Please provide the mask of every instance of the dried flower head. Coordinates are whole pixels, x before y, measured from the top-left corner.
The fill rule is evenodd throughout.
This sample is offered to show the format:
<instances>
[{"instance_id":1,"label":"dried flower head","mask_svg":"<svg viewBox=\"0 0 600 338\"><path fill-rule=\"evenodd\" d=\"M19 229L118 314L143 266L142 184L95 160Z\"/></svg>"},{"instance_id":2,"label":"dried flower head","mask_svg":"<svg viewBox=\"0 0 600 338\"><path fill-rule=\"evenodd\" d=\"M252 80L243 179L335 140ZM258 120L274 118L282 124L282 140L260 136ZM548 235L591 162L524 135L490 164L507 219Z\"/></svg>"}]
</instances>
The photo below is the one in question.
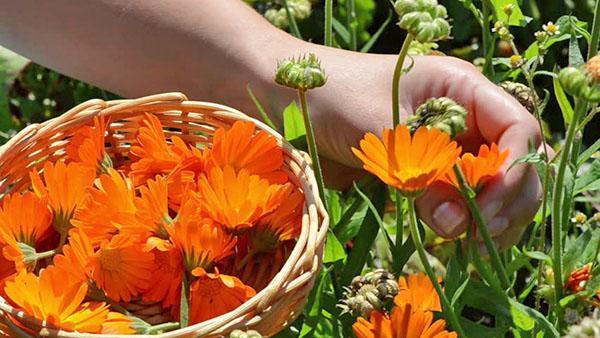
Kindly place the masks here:
<instances>
[{"instance_id":1,"label":"dried flower head","mask_svg":"<svg viewBox=\"0 0 600 338\"><path fill-rule=\"evenodd\" d=\"M320 61L317 59L316 55L311 53L308 57L304 56L302 57L283 60L278 62L275 78L275 81L279 84L287 87L304 91L322 86L326 83L327 79L324 71L321 67Z\"/></svg>"},{"instance_id":2,"label":"dried flower head","mask_svg":"<svg viewBox=\"0 0 600 338\"><path fill-rule=\"evenodd\" d=\"M448 134L453 138L467 129L466 122L467 113L466 109L451 99L446 97L428 99L425 103L418 107L414 115L407 120L407 124L413 134L421 126L438 129Z\"/></svg>"},{"instance_id":3,"label":"dried flower head","mask_svg":"<svg viewBox=\"0 0 600 338\"><path fill-rule=\"evenodd\" d=\"M539 97L527 86L523 84L517 82L507 81L502 81L499 85L503 90L510 94L522 104L530 113L534 113L536 107L539 103Z\"/></svg>"},{"instance_id":4,"label":"dried flower head","mask_svg":"<svg viewBox=\"0 0 600 338\"><path fill-rule=\"evenodd\" d=\"M359 316L368 317L371 312L375 310L382 310L383 307L397 295L399 287L394 275L382 269L377 269L362 276L358 276L353 279L350 286L345 288L344 298L337 306L342 309L342 313L348 313L354 316Z\"/></svg>"}]
</instances>

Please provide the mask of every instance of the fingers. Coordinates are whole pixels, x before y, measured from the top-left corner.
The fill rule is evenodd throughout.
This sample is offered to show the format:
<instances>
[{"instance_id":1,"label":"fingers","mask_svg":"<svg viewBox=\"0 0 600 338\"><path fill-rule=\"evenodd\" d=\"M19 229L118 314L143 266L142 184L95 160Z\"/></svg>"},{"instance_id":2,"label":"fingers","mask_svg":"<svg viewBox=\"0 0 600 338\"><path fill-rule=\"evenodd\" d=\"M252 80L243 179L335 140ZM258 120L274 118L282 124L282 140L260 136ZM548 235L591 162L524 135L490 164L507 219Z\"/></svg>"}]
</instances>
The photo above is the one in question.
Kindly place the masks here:
<instances>
[{"instance_id":1,"label":"fingers","mask_svg":"<svg viewBox=\"0 0 600 338\"><path fill-rule=\"evenodd\" d=\"M466 230L466 226L470 223L470 217L463 198L458 194L454 188L447 184L443 183L436 183L427 189L416 201L416 208L420 218L428 225L439 235L443 237L450 238L456 237Z\"/></svg>"}]
</instances>

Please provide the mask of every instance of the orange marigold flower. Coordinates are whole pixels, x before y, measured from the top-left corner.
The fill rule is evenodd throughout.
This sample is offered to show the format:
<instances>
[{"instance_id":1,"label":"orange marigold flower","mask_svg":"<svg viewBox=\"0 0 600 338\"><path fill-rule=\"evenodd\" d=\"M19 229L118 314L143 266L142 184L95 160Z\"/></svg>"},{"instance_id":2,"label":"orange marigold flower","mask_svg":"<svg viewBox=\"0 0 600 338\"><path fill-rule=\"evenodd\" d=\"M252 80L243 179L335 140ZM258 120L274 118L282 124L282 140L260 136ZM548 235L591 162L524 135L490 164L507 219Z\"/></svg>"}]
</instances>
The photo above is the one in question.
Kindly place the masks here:
<instances>
[{"instance_id":1,"label":"orange marigold flower","mask_svg":"<svg viewBox=\"0 0 600 338\"><path fill-rule=\"evenodd\" d=\"M92 278L101 289L104 290L107 296L117 301L122 301L129 302L132 297L136 296L148 288L150 278L152 277L152 273L154 261L154 255L150 252L146 252L144 243L139 242L138 238L134 236L114 235L110 241L106 240L102 242L99 249L90 259L88 264L91 270Z\"/></svg>"},{"instance_id":2,"label":"orange marigold flower","mask_svg":"<svg viewBox=\"0 0 600 338\"><path fill-rule=\"evenodd\" d=\"M263 131L256 132L256 127L254 123L245 121L236 121L228 131L223 128L216 129L213 139L213 144L209 156L212 164L222 168L229 165L237 171L245 168L251 175L258 175L269 180L271 183L285 183L287 180L287 174L281 170L283 163L283 152L276 138Z\"/></svg>"},{"instance_id":3,"label":"orange marigold flower","mask_svg":"<svg viewBox=\"0 0 600 338\"><path fill-rule=\"evenodd\" d=\"M60 270L72 280L82 282L87 282L91 277L91 270L88 264L89 261L94 252L91 241L84 232L78 229L73 229L69 231L68 243L62 247L62 253L53 257L53 261L54 267Z\"/></svg>"},{"instance_id":4,"label":"orange marigold flower","mask_svg":"<svg viewBox=\"0 0 600 338\"><path fill-rule=\"evenodd\" d=\"M486 145L481 145L477 157L470 153L466 153L457 161L469 186L475 190L479 190L483 185L497 174L500 167L505 161L509 153L509 149L501 152L496 144L492 144L490 148ZM453 171L450 171L442 180L460 189L459 183Z\"/></svg>"},{"instance_id":5,"label":"orange marigold flower","mask_svg":"<svg viewBox=\"0 0 600 338\"><path fill-rule=\"evenodd\" d=\"M95 246L99 245L103 240L109 239L118 232L120 226L129 224L135 221L136 206L134 202L135 192L129 179L125 178L117 171L111 168L109 168L107 174L102 174L98 179L95 187L89 189L89 195L82 207L76 211L74 219L72 222L74 226L85 232Z\"/></svg>"},{"instance_id":6,"label":"orange marigold flower","mask_svg":"<svg viewBox=\"0 0 600 338\"><path fill-rule=\"evenodd\" d=\"M102 172L113 166L110 157L106 154L105 147L105 136L107 127L107 123L105 117L94 117L94 126L83 126L79 128L70 140L66 148L67 155L72 161L80 163L94 169L98 172Z\"/></svg>"},{"instance_id":7,"label":"orange marigold flower","mask_svg":"<svg viewBox=\"0 0 600 338\"><path fill-rule=\"evenodd\" d=\"M99 333L106 334L133 334L137 332L133 327L133 323L131 319L125 315L117 312L109 312L106 319L102 325L101 332Z\"/></svg>"},{"instance_id":8,"label":"orange marigold flower","mask_svg":"<svg viewBox=\"0 0 600 338\"><path fill-rule=\"evenodd\" d=\"M168 238L166 227L173 222L169 214L168 191L168 183L162 176L157 176L154 180L147 180L146 185L139 187L140 197L135 198L135 204L137 208L136 215L140 221L139 223L146 225L148 231L158 235L163 238Z\"/></svg>"},{"instance_id":9,"label":"orange marigold flower","mask_svg":"<svg viewBox=\"0 0 600 338\"><path fill-rule=\"evenodd\" d=\"M568 280L565 285L565 289L569 290L574 293L576 293L584 290L586 285L588 281L592 278L591 269L592 264L588 263L582 267L573 271L568 278Z\"/></svg>"},{"instance_id":10,"label":"orange marigold flower","mask_svg":"<svg viewBox=\"0 0 600 338\"><path fill-rule=\"evenodd\" d=\"M155 115L147 114L138 133L137 140L138 144L131 146L130 155L135 161L131 164L131 176L136 186L145 183L146 180L161 174L168 174L180 164L186 161L185 167L189 170L193 170L199 172L204 165L204 156L201 150L194 147L188 147L182 139L176 136L171 137L171 144L167 143L160 120Z\"/></svg>"},{"instance_id":11,"label":"orange marigold flower","mask_svg":"<svg viewBox=\"0 0 600 338\"><path fill-rule=\"evenodd\" d=\"M237 277L221 274L217 271L214 273L207 273L202 269L196 269L193 274L198 277L190 287L190 323L199 323L221 315L233 310L255 295L255 290L241 282Z\"/></svg>"},{"instance_id":12,"label":"orange marigold flower","mask_svg":"<svg viewBox=\"0 0 600 338\"><path fill-rule=\"evenodd\" d=\"M198 182L198 192L192 192L192 196L199 200L203 211L216 222L232 230L236 230L250 227L260 218L271 212L279 206L287 189L287 185L271 185L266 179L262 179L256 175L251 175L247 170L243 169L237 172L229 165L222 169L214 166L207 174L201 175Z\"/></svg>"},{"instance_id":13,"label":"orange marigold flower","mask_svg":"<svg viewBox=\"0 0 600 338\"><path fill-rule=\"evenodd\" d=\"M275 211L260 219L250 231L249 236L253 246L260 252L270 252L274 250L280 242L294 239L300 234L302 221L302 216L304 201L304 196L301 191L292 185L287 185L287 190L282 199L282 203Z\"/></svg>"},{"instance_id":14,"label":"orange marigold flower","mask_svg":"<svg viewBox=\"0 0 600 338\"><path fill-rule=\"evenodd\" d=\"M87 284L70 280L59 270L51 267L41 271L39 278L32 273L21 271L14 279L6 283L5 291L9 299L20 309L39 320L45 320L51 326L69 331L75 331L91 333L100 333L104 322L109 312L108 306L103 303L91 302L82 303L86 295L88 288Z\"/></svg>"},{"instance_id":15,"label":"orange marigold flower","mask_svg":"<svg viewBox=\"0 0 600 338\"><path fill-rule=\"evenodd\" d=\"M408 278L400 277L399 282L399 290L394 299L394 303L397 305L406 304L411 304L413 310L430 311L434 311L438 312L442 311L440 300L432 282L425 273L409 274Z\"/></svg>"},{"instance_id":16,"label":"orange marigold flower","mask_svg":"<svg viewBox=\"0 0 600 338\"><path fill-rule=\"evenodd\" d=\"M152 273L152 277L150 281L149 286L143 293L143 300L147 302L162 302L163 307L166 308L176 305L181 294L182 277L184 272L184 268L180 251L172 245L165 250L157 249L152 250L154 257L154 261Z\"/></svg>"},{"instance_id":17,"label":"orange marigold flower","mask_svg":"<svg viewBox=\"0 0 600 338\"><path fill-rule=\"evenodd\" d=\"M433 322L433 313L419 310L414 310L410 304L396 305L389 316L380 312L376 311L371 312L369 322L360 316L352 328L357 338L415 338L419 337L426 338L455 338L459 336L454 332L450 332L445 329L445 321L441 319Z\"/></svg>"},{"instance_id":18,"label":"orange marigold flower","mask_svg":"<svg viewBox=\"0 0 600 338\"><path fill-rule=\"evenodd\" d=\"M379 139L372 133L367 133L360 143L360 149L352 148L353 153L363 162L363 168L378 177L387 184L395 187L405 194L414 194L419 193L435 181L445 175L452 167L461 151L455 142L451 140L449 135L439 130L419 127L412 137L408 128L404 125L399 125L393 130L385 129L383 133L383 141Z\"/></svg>"},{"instance_id":19,"label":"orange marigold flower","mask_svg":"<svg viewBox=\"0 0 600 338\"><path fill-rule=\"evenodd\" d=\"M24 268L24 258L21 245L24 244L34 249L39 248L40 244L53 233L52 226L52 215L47 205L45 198L41 198L30 192L16 193L8 195L3 199L0 208L0 246L4 246L2 250L4 257L14 263L18 269Z\"/></svg>"},{"instance_id":20,"label":"orange marigold flower","mask_svg":"<svg viewBox=\"0 0 600 338\"><path fill-rule=\"evenodd\" d=\"M167 228L171 241L181 252L184 264L187 270L191 272L196 268L210 269L218 262L232 254L236 243L236 238L230 234L226 233L220 226L214 224L211 219L200 216L200 208L196 201L189 199L182 207L173 225Z\"/></svg>"},{"instance_id":21,"label":"orange marigold flower","mask_svg":"<svg viewBox=\"0 0 600 338\"><path fill-rule=\"evenodd\" d=\"M54 213L54 226L56 230L64 236L71 226L71 218L78 207L82 206L87 195L87 189L91 187L96 176L95 170L89 167L76 163L72 163L66 164L63 160L55 163L45 162L43 169L43 181L36 169L30 173L33 190L38 196L47 198L48 203Z\"/></svg>"}]
</instances>

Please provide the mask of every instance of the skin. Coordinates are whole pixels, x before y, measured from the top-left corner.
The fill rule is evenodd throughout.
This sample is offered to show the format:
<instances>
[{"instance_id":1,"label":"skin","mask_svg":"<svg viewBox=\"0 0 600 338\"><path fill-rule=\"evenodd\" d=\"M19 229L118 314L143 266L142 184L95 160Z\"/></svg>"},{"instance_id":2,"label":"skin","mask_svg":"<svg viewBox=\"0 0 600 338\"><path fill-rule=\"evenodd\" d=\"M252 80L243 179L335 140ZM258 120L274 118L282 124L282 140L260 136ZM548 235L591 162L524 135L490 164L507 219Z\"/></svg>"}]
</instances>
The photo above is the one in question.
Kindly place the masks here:
<instances>
[{"instance_id":1,"label":"skin","mask_svg":"<svg viewBox=\"0 0 600 338\"><path fill-rule=\"evenodd\" d=\"M273 77L277 60L312 52L320 58L329 78L326 86L309 92L309 103L327 182L330 186L343 187L362 174L359 163L350 150L369 131L381 134L383 127L391 127L391 77L396 59L395 55L362 54L322 46L298 40L271 25L240 0L199 1L189 0L92 0L75 3L71 0L40 1L26 0L0 0L0 44L58 71L128 97L134 97L168 91L182 91L191 99L225 103L256 117L256 109L246 93L246 85L250 85L257 96L273 112L280 112L295 96L294 91L274 85ZM506 167L516 159L527 153L529 140L539 147L541 139L535 119L514 99L490 82L471 64L452 57L426 56L415 58L414 68L401 80L400 93L402 113L405 118L429 97L448 96L469 109L468 130L458 140L467 151L476 151L482 143L496 142L500 148L511 150L506 165L478 196L478 201L498 245L507 246L518 240L540 205L541 191L539 179L532 168L521 164L506 172ZM450 188L435 184L418 199L417 208L421 218L443 237L454 237L462 233L471 222L462 199ZM279 117L272 113L272 117L279 122Z\"/></svg>"}]
</instances>

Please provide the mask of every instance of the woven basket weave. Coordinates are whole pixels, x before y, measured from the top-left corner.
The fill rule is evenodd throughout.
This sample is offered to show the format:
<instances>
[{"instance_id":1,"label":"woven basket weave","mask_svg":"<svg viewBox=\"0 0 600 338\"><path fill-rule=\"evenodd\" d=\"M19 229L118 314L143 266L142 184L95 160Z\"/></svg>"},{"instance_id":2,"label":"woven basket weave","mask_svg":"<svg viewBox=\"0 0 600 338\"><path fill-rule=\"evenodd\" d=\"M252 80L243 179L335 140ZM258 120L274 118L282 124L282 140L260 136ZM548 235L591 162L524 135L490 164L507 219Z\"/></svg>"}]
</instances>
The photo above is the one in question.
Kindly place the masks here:
<instances>
[{"instance_id":1,"label":"woven basket weave","mask_svg":"<svg viewBox=\"0 0 600 338\"><path fill-rule=\"evenodd\" d=\"M96 99L80 104L61 116L45 122L28 126L0 148L0 198L8 192L24 190L29 186L28 173L34 168L39 169L45 160L56 160L65 156L65 148L76 129L84 125L93 125L93 116L109 116L111 121L107 129L107 152L118 165L127 162L130 145L134 141L139 123L146 113L157 115L164 127L167 139L176 134L190 144L210 144L213 132L219 127L228 127L238 120L250 121L279 140L284 152L285 167L292 181L302 189L305 195L305 202L302 220L302 231L286 262L280 270L269 273L261 272L265 287L249 300L236 309L219 317L181 329L151 337L227 337L230 332L236 329L254 329L267 337L275 334L291 323L301 312L321 265L324 243L328 226L328 217L319 196L316 181L308 159L305 154L292 148L276 131L232 108L212 103L189 101L182 93L167 93L130 100L105 101ZM144 337L144 335L101 335L83 334L56 330L14 308L0 297L0 318L9 325L8 314L41 336L58 337Z\"/></svg>"}]
</instances>

